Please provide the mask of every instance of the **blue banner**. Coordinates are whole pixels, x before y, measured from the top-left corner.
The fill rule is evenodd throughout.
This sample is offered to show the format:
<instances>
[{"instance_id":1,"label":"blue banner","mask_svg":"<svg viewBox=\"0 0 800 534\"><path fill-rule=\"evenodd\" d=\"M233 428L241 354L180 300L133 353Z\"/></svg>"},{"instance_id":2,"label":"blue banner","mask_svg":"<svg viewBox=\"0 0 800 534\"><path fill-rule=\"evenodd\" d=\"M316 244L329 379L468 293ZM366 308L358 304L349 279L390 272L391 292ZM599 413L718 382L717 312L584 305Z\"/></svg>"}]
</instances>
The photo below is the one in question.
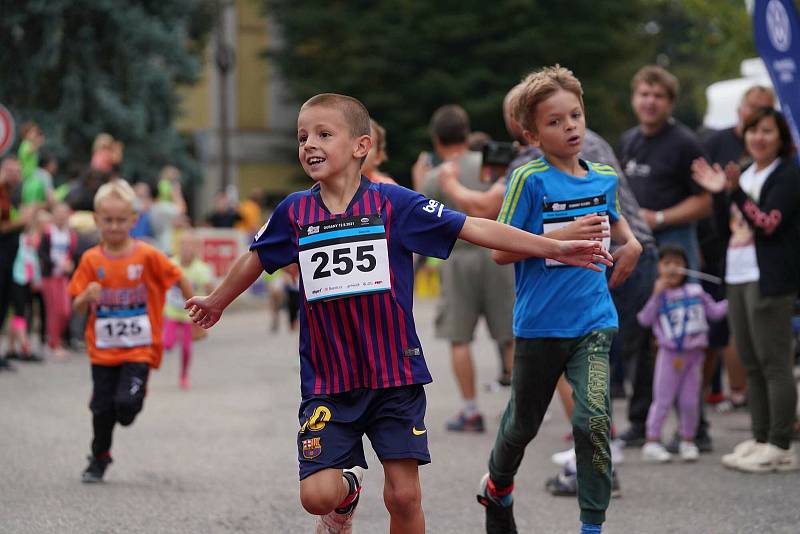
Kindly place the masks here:
<instances>
[{"instance_id":1,"label":"blue banner","mask_svg":"<svg viewBox=\"0 0 800 534\"><path fill-rule=\"evenodd\" d=\"M800 113L800 18L792 0L755 0L753 16L755 46L766 66L781 104L781 109L789 124L796 146L800 148L800 130L798 130L798 120Z\"/></svg>"}]
</instances>

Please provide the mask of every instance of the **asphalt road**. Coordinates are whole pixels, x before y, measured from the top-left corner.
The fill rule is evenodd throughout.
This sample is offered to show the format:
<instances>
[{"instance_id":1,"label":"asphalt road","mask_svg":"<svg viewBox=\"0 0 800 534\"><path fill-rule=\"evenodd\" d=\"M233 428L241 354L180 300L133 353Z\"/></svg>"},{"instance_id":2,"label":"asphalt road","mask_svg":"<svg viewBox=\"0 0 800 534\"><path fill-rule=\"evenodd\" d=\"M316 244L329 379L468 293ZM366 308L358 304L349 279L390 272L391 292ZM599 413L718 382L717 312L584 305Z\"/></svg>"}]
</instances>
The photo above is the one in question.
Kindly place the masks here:
<instances>
[{"instance_id":1,"label":"asphalt road","mask_svg":"<svg viewBox=\"0 0 800 534\"><path fill-rule=\"evenodd\" d=\"M21 366L17 373L0 373L0 534L210 533L312 533L314 520L299 505L295 443L299 394L296 341L290 333L270 334L265 310L244 308L229 311L207 340L197 345L189 392L177 388L178 353L169 354L162 369L152 375L145 409L133 426L115 431L114 461L102 485L86 485L79 482L90 440L91 418L87 407L91 386L87 357L75 354L69 361ZM695 464L643 465L637 451L626 451L626 462L619 467L623 496L611 502L605 533L800 533L800 474L746 475L723 469L718 457L747 436L748 418L744 413L711 414L716 450ZM426 301L417 304L417 322L435 382L427 387L429 441L434 462L421 470L428 533L482 533L483 509L474 501L477 484L484 471L507 392L481 392L479 402L489 425L484 435L455 435L444 431L444 422L458 410L460 404L451 373L447 345L433 336L434 303ZM524 461L516 483L515 506L520 533L574 533L579 531L578 508L574 498L553 498L543 490L544 479L557 471L548 458L553 452L569 447L562 437L569 429L557 401ZM388 532L388 516L382 503L382 471L367 442L369 468L356 520L357 533ZM495 378L498 357L482 326L474 346L481 385ZM615 402L615 412L624 430L624 402Z\"/></svg>"}]
</instances>

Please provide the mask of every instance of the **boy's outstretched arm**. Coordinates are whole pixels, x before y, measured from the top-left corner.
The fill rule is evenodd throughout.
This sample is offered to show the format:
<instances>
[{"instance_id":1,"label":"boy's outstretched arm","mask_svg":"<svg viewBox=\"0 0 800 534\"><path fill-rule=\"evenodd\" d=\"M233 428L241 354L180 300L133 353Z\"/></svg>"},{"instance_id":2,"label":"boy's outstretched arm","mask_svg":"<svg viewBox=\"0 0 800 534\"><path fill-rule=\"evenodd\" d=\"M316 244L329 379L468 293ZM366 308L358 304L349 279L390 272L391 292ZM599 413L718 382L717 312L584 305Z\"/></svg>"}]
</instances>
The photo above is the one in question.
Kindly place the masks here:
<instances>
[{"instance_id":1,"label":"boy's outstretched arm","mask_svg":"<svg viewBox=\"0 0 800 534\"><path fill-rule=\"evenodd\" d=\"M187 300L184 308L189 310L189 314L195 324L205 329L210 328L219 320L224 310L232 301L253 284L263 271L263 267L256 252L250 251L239 257L233 265L220 285L208 296L196 296Z\"/></svg>"},{"instance_id":2,"label":"boy's outstretched arm","mask_svg":"<svg viewBox=\"0 0 800 534\"><path fill-rule=\"evenodd\" d=\"M524 231L514 227L486 219L467 217L459 237L465 240L484 247L503 251L517 255L522 259L534 256L552 258L566 264L588 268L597 271L602 271L595 263L599 263L609 266L613 265L611 256L598 241L558 241Z\"/></svg>"}]
</instances>

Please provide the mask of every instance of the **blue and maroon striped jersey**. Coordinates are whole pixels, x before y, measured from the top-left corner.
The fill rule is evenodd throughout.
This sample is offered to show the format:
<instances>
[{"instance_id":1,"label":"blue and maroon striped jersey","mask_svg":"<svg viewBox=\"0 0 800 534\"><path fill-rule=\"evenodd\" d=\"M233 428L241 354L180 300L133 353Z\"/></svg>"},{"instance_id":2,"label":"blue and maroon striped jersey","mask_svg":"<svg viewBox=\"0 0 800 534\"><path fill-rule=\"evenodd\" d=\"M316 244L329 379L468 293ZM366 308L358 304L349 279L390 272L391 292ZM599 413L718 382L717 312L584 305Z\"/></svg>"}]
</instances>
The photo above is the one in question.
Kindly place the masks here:
<instances>
[{"instance_id":1,"label":"blue and maroon striped jersey","mask_svg":"<svg viewBox=\"0 0 800 534\"><path fill-rule=\"evenodd\" d=\"M340 393L356 388L376 389L431 382L431 378L415 328L412 310L414 272L412 253L442 258L449 255L465 221L465 215L410 190L396 185L372 183L362 176L360 187L344 213L332 215L321 200L318 183L308 190L291 194L282 201L251 245L250 250L256 251L265 270L271 273L291 263L299 263L301 300L299 314L300 337L301 391L303 395Z\"/></svg>"}]
</instances>

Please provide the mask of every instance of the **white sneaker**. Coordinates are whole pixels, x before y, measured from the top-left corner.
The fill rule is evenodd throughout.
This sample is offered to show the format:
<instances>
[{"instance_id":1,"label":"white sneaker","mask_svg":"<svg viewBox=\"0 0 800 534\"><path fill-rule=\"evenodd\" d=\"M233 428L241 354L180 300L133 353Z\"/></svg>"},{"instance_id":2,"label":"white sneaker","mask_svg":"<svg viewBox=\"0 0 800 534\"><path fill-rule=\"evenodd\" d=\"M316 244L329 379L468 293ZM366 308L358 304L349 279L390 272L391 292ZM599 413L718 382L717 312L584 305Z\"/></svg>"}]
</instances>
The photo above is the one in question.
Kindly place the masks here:
<instances>
[{"instance_id":1,"label":"white sneaker","mask_svg":"<svg viewBox=\"0 0 800 534\"><path fill-rule=\"evenodd\" d=\"M624 442L620 439L615 439L610 442L610 446L612 463L615 466L621 465L624 461Z\"/></svg>"},{"instance_id":2,"label":"white sneaker","mask_svg":"<svg viewBox=\"0 0 800 534\"><path fill-rule=\"evenodd\" d=\"M364 471L361 467L356 466L343 471L343 475L348 481L351 487L351 491L347 499L347 504L342 507L334 510L325 515L319 517L316 525L315 534L352 534L353 515L359 500Z\"/></svg>"},{"instance_id":3,"label":"white sneaker","mask_svg":"<svg viewBox=\"0 0 800 534\"><path fill-rule=\"evenodd\" d=\"M699 456L699 450L695 443L690 441L681 441L679 445L679 454L681 459L686 462L693 462L698 460Z\"/></svg>"},{"instance_id":4,"label":"white sneaker","mask_svg":"<svg viewBox=\"0 0 800 534\"><path fill-rule=\"evenodd\" d=\"M670 461L672 456L660 442L647 442L642 448L642 460L649 463L665 463Z\"/></svg>"},{"instance_id":5,"label":"white sneaker","mask_svg":"<svg viewBox=\"0 0 800 534\"><path fill-rule=\"evenodd\" d=\"M760 447L753 453L739 460L737 464L737 468L742 471L754 473L766 473L778 471L792 471L800 469L800 464L792 446L787 450L782 449L772 444L768 443Z\"/></svg>"},{"instance_id":6,"label":"white sneaker","mask_svg":"<svg viewBox=\"0 0 800 534\"><path fill-rule=\"evenodd\" d=\"M556 465L562 468L569 463L575 461L576 457L575 449L573 448L567 450L553 454L551 457L551 461Z\"/></svg>"},{"instance_id":7,"label":"white sneaker","mask_svg":"<svg viewBox=\"0 0 800 534\"><path fill-rule=\"evenodd\" d=\"M724 466L736 470L739 460L755 452L759 447L764 445L757 442L753 439L749 439L735 446L733 452L722 456L721 460Z\"/></svg>"}]
</instances>

